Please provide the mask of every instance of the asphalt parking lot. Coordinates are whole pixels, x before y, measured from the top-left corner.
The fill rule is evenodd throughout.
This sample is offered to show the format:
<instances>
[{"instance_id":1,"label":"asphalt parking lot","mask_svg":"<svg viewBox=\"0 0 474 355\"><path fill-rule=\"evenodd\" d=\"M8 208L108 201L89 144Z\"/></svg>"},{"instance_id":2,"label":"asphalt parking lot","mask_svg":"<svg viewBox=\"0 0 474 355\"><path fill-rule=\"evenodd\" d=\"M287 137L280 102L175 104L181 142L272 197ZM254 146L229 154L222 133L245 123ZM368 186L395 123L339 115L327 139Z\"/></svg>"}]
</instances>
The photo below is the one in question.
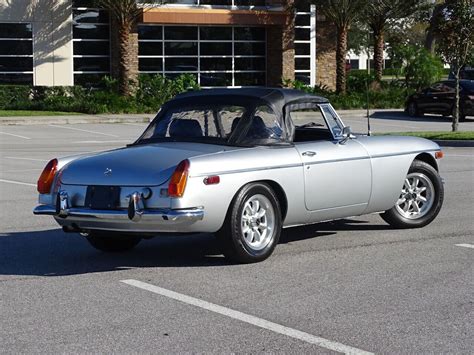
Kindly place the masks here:
<instances>
[{"instance_id":1,"label":"asphalt parking lot","mask_svg":"<svg viewBox=\"0 0 474 355\"><path fill-rule=\"evenodd\" d=\"M335 351L385 353L473 353L474 339L474 148L444 148L445 156L441 163L441 173L445 181L445 202L441 213L431 225L418 230L392 230L376 214L286 230L273 256L263 263L248 265L231 265L222 258L212 235L200 235L158 238L144 241L131 253L116 255L103 254L93 249L78 235L65 235L50 217L34 217L31 212L36 203L36 180L47 161L53 157L114 148L130 142L144 130L143 124L84 124L70 125L0 126L0 345L0 352L11 353L181 353L185 352L202 353L331 353ZM404 131L422 124L417 121L404 122L393 119L374 119L373 130ZM426 129L449 129L449 121L436 121L434 117ZM344 119L359 131L365 126L359 119ZM474 126L472 121L461 124L462 128Z\"/></svg>"}]
</instances>

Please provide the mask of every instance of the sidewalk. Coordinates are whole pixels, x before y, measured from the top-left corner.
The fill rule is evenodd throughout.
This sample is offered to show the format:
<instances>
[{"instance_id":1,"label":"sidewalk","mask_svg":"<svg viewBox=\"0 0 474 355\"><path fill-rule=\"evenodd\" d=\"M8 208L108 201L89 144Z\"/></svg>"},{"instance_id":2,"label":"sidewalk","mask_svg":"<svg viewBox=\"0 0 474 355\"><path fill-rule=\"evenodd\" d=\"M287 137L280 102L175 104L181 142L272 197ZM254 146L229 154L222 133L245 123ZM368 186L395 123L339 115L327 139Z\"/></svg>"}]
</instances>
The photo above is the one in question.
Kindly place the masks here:
<instances>
[{"instance_id":1,"label":"sidewalk","mask_svg":"<svg viewBox=\"0 0 474 355\"><path fill-rule=\"evenodd\" d=\"M156 116L153 114L125 114L111 115L107 114L101 115L85 115L44 116L27 116L5 117L0 117L0 125L32 125L39 124L37 125L52 124L85 124L108 123L147 123Z\"/></svg>"},{"instance_id":2,"label":"sidewalk","mask_svg":"<svg viewBox=\"0 0 474 355\"><path fill-rule=\"evenodd\" d=\"M24 125L47 124L69 124L120 123L147 123L154 118L156 114L107 114L89 115L85 114L83 115L45 116L27 116L5 117L0 117L0 125ZM338 110L338 113L342 118L347 117L359 118L366 117L366 110ZM403 113L403 110L397 109L378 109L369 111L372 115L374 112L381 113L392 113L396 115Z\"/></svg>"}]
</instances>

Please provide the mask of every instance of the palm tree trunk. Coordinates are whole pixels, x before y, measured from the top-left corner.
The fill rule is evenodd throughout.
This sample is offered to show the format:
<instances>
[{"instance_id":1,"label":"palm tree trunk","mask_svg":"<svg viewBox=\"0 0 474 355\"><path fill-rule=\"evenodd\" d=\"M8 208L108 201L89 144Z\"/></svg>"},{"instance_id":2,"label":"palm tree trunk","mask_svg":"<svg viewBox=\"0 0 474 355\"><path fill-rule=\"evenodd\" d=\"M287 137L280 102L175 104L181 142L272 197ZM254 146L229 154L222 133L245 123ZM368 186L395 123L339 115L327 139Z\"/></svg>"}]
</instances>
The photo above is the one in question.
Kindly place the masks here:
<instances>
[{"instance_id":1,"label":"palm tree trunk","mask_svg":"<svg viewBox=\"0 0 474 355\"><path fill-rule=\"evenodd\" d=\"M336 89L337 93L344 94L346 93L346 66L347 44L348 29L345 25L337 28L337 37L336 60Z\"/></svg>"},{"instance_id":2,"label":"palm tree trunk","mask_svg":"<svg viewBox=\"0 0 474 355\"><path fill-rule=\"evenodd\" d=\"M374 34L374 64L375 80L380 82L382 79L383 71L384 57L383 59L384 45L384 35L383 31L375 31Z\"/></svg>"},{"instance_id":3,"label":"palm tree trunk","mask_svg":"<svg viewBox=\"0 0 474 355\"><path fill-rule=\"evenodd\" d=\"M131 49L131 43L130 39L131 33L131 24L119 24L118 26L119 66L118 70L119 88L120 93L124 96L132 96L134 93L137 81L137 73L133 69L133 55L134 53Z\"/></svg>"}]
</instances>

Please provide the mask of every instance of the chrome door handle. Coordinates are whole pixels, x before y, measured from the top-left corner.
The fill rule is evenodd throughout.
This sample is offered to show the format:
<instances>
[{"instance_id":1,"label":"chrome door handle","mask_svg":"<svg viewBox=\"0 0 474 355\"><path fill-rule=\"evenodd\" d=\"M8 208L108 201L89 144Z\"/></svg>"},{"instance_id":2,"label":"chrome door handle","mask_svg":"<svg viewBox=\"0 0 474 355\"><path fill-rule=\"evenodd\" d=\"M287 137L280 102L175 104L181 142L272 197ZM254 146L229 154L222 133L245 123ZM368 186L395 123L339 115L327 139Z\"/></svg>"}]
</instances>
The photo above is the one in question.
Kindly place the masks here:
<instances>
[{"instance_id":1,"label":"chrome door handle","mask_svg":"<svg viewBox=\"0 0 474 355\"><path fill-rule=\"evenodd\" d=\"M313 151L306 151L301 154L304 156L312 157L316 155L317 153Z\"/></svg>"}]
</instances>

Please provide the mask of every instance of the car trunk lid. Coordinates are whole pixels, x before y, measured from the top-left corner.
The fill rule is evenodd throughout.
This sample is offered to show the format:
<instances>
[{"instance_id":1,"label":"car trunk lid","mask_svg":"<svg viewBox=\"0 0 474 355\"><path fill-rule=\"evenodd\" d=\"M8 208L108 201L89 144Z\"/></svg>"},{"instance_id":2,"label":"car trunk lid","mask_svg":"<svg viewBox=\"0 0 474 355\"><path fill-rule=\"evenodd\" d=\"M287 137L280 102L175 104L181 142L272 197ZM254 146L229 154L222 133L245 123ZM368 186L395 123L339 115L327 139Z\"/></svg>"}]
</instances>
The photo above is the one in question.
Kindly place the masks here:
<instances>
[{"instance_id":1,"label":"car trunk lid","mask_svg":"<svg viewBox=\"0 0 474 355\"><path fill-rule=\"evenodd\" d=\"M78 159L71 162L62 171L61 180L62 184L81 185L131 186L158 186L166 182L171 176L177 164L182 160L196 156L215 153L230 148L222 146L204 144L175 142L177 143L165 143L140 145L109 151Z\"/></svg>"}]
</instances>

